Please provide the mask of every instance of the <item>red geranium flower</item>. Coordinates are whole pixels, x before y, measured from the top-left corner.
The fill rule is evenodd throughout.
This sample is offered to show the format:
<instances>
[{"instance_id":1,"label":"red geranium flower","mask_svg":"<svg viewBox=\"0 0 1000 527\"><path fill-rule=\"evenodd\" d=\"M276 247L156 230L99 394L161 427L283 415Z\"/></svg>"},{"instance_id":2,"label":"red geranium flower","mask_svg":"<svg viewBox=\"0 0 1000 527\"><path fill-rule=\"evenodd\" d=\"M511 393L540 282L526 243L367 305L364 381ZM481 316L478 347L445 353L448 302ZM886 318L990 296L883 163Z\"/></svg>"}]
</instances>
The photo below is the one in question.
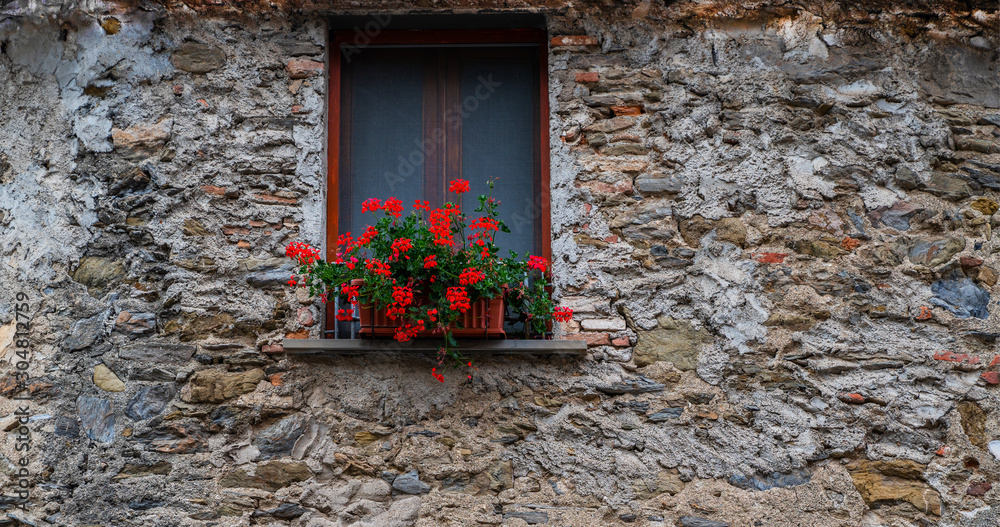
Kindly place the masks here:
<instances>
[{"instance_id":1,"label":"red geranium flower","mask_svg":"<svg viewBox=\"0 0 1000 527\"><path fill-rule=\"evenodd\" d=\"M468 192L470 190L469 181L462 179L455 179L450 182L449 188L449 192L458 193L460 194Z\"/></svg>"},{"instance_id":2,"label":"red geranium flower","mask_svg":"<svg viewBox=\"0 0 1000 527\"><path fill-rule=\"evenodd\" d=\"M380 200L375 198L371 198L362 202L362 214L370 211L374 212L380 210L381 206Z\"/></svg>"},{"instance_id":3,"label":"red geranium flower","mask_svg":"<svg viewBox=\"0 0 1000 527\"><path fill-rule=\"evenodd\" d=\"M564 307L555 307L553 314L553 318L560 322L568 322L572 320L573 312L572 308Z\"/></svg>"},{"instance_id":4,"label":"red geranium flower","mask_svg":"<svg viewBox=\"0 0 1000 527\"><path fill-rule=\"evenodd\" d=\"M548 261L544 258L536 256L529 256L529 260L527 266L531 269L536 269L543 272L546 271L548 265Z\"/></svg>"},{"instance_id":5,"label":"red geranium flower","mask_svg":"<svg viewBox=\"0 0 1000 527\"><path fill-rule=\"evenodd\" d=\"M430 255L425 257L423 263L423 268L428 269L433 268L437 266L436 255Z\"/></svg>"},{"instance_id":6,"label":"red geranium flower","mask_svg":"<svg viewBox=\"0 0 1000 527\"><path fill-rule=\"evenodd\" d=\"M390 197L384 204L383 209L387 214L398 218L402 215L403 207L402 201L394 197Z\"/></svg>"}]
</instances>

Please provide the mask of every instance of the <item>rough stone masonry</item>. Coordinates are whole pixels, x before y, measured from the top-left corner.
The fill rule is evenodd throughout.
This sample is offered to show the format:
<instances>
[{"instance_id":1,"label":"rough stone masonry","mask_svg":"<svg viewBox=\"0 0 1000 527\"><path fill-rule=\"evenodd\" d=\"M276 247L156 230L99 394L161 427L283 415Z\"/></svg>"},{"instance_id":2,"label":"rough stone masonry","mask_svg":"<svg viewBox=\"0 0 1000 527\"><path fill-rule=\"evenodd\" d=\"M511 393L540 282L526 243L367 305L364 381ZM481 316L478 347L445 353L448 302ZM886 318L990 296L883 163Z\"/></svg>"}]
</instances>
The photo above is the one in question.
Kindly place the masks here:
<instances>
[{"instance_id":1,"label":"rough stone masonry","mask_svg":"<svg viewBox=\"0 0 1000 527\"><path fill-rule=\"evenodd\" d=\"M1000 288L1000 73L1000 20L996 1L510 0L244 2L142 1L128 3L3 1L0 7L0 400L0 525L589 526L995 526L1000 524ZM282 248L292 239L321 244L325 227L327 34L331 15L508 12L542 13L549 33L552 241L558 301L577 310L561 337L586 340L590 351L582 359L481 357L473 380L455 375L443 386L426 374L432 357L373 355L308 359L284 353L284 338L318 337L324 307L282 285L291 270ZM18 349L31 351L27 382L18 382ZM30 398L31 417L21 422L16 398ZM26 341L16 323L17 312L31 317ZM16 437L30 437L30 452L15 451Z\"/></svg>"}]
</instances>

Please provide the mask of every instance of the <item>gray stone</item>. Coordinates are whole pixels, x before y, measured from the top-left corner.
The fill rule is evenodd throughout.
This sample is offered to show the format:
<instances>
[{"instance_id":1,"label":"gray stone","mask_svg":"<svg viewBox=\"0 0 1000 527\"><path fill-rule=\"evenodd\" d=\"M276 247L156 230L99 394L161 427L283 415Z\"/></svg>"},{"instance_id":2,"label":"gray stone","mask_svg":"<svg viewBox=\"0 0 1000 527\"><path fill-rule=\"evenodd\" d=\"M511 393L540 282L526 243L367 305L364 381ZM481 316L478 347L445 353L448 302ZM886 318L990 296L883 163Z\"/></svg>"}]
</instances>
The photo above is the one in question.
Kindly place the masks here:
<instances>
[{"instance_id":1,"label":"gray stone","mask_svg":"<svg viewBox=\"0 0 1000 527\"><path fill-rule=\"evenodd\" d=\"M811 479L812 473L806 469L800 469L787 473L782 473L774 472L767 475L755 475L748 478L742 475L734 475L729 480L732 485L749 490L763 491L773 488L779 488L797 486L808 483Z\"/></svg>"},{"instance_id":2,"label":"gray stone","mask_svg":"<svg viewBox=\"0 0 1000 527\"><path fill-rule=\"evenodd\" d=\"M648 422L658 423L679 418L683 413L683 408L665 408L647 416Z\"/></svg>"},{"instance_id":3,"label":"gray stone","mask_svg":"<svg viewBox=\"0 0 1000 527\"><path fill-rule=\"evenodd\" d=\"M279 519L290 520L299 517L309 511L293 503L284 503L273 509L265 511L254 511L250 516L254 518L263 517L271 517Z\"/></svg>"},{"instance_id":4,"label":"gray stone","mask_svg":"<svg viewBox=\"0 0 1000 527\"><path fill-rule=\"evenodd\" d=\"M647 393L662 391L665 389L665 385L656 382L644 376L638 376L633 378L609 384L594 386L597 390L610 395Z\"/></svg>"},{"instance_id":5,"label":"gray stone","mask_svg":"<svg viewBox=\"0 0 1000 527\"><path fill-rule=\"evenodd\" d=\"M924 185L917 174L907 167L901 166L896 169L894 180L897 186L904 190L916 190Z\"/></svg>"},{"instance_id":6,"label":"gray stone","mask_svg":"<svg viewBox=\"0 0 1000 527\"><path fill-rule=\"evenodd\" d=\"M152 367L148 368L143 368L136 371L130 375L130 379L138 381L163 382L173 382L177 377L176 372L164 368L156 367Z\"/></svg>"},{"instance_id":7,"label":"gray stone","mask_svg":"<svg viewBox=\"0 0 1000 527\"><path fill-rule=\"evenodd\" d=\"M56 435L74 438L79 437L79 427L75 418L63 416L58 416L55 420L54 432Z\"/></svg>"},{"instance_id":8,"label":"gray stone","mask_svg":"<svg viewBox=\"0 0 1000 527\"><path fill-rule=\"evenodd\" d=\"M122 311L116 318L114 326L115 331L126 335L133 339L139 337L153 334L156 330L156 315L153 313L131 313L127 311Z\"/></svg>"},{"instance_id":9,"label":"gray stone","mask_svg":"<svg viewBox=\"0 0 1000 527\"><path fill-rule=\"evenodd\" d=\"M88 438L103 443L112 443L114 436L115 417L111 400L88 396L80 396L77 400L77 411L81 421L83 431Z\"/></svg>"},{"instance_id":10,"label":"gray stone","mask_svg":"<svg viewBox=\"0 0 1000 527\"><path fill-rule=\"evenodd\" d=\"M908 253L908 257L911 263L918 265L923 265L929 267L936 267L949 261L955 255L964 250L966 243L966 239L959 237L949 237L951 238L927 239L917 239L913 241Z\"/></svg>"},{"instance_id":11,"label":"gray stone","mask_svg":"<svg viewBox=\"0 0 1000 527\"><path fill-rule=\"evenodd\" d=\"M425 483L420 481L418 472L415 470L400 475L395 478L392 483L392 487L397 491L406 494L421 494L429 492L431 487Z\"/></svg>"},{"instance_id":12,"label":"gray stone","mask_svg":"<svg viewBox=\"0 0 1000 527\"><path fill-rule=\"evenodd\" d=\"M683 527L729 527L729 524L722 522L710 520L704 518L689 516L682 516L679 520L680 525Z\"/></svg>"},{"instance_id":13,"label":"gray stone","mask_svg":"<svg viewBox=\"0 0 1000 527\"><path fill-rule=\"evenodd\" d=\"M323 47L311 43L294 40L287 40L279 41L279 45L285 54L292 57L303 56L309 56L322 54L323 50Z\"/></svg>"},{"instance_id":14,"label":"gray stone","mask_svg":"<svg viewBox=\"0 0 1000 527\"><path fill-rule=\"evenodd\" d=\"M299 437L304 433L306 421L301 415L293 415L285 418L272 425L260 433L254 440L254 444L260 452L260 459L268 459L290 453Z\"/></svg>"},{"instance_id":15,"label":"gray stone","mask_svg":"<svg viewBox=\"0 0 1000 527\"><path fill-rule=\"evenodd\" d=\"M543 524L548 523L549 519L547 513L539 511L530 511L526 512L512 512L503 514L503 520L515 518L524 520L529 525Z\"/></svg>"},{"instance_id":16,"label":"gray stone","mask_svg":"<svg viewBox=\"0 0 1000 527\"><path fill-rule=\"evenodd\" d=\"M97 340L104 332L104 326L108 313L106 311L92 317L74 323L69 335L64 341L64 345L68 350L73 351L84 349L94 344Z\"/></svg>"},{"instance_id":17,"label":"gray stone","mask_svg":"<svg viewBox=\"0 0 1000 527\"><path fill-rule=\"evenodd\" d=\"M276 268L268 268L255 271L246 275L245 279L247 283L254 287L261 288L278 288L285 287L291 275L295 272L295 268L293 264L289 263Z\"/></svg>"},{"instance_id":18,"label":"gray stone","mask_svg":"<svg viewBox=\"0 0 1000 527\"><path fill-rule=\"evenodd\" d=\"M976 285L973 281L965 277L956 279L942 280L933 283L931 289L934 296L930 301L931 304L944 308L956 316L962 318L972 317L986 319L989 315L988 309L990 298L989 292Z\"/></svg>"},{"instance_id":19,"label":"gray stone","mask_svg":"<svg viewBox=\"0 0 1000 527\"><path fill-rule=\"evenodd\" d=\"M176 395L176 387L172 384L158 384L160 385L148 386L142 388L130 399L125 412L127 416L136 421L148 419L158 415Z\"/></svg>"},{"instance_id":20,"label":"gray stone","mask_svg":"<svg viewBox=\"0 0 1000 527\"><path fill-rule=\"evenodd\" d=\"M193 42L184 42L179 49L172 54L171 61L176 68L192 73L201 74L207 73L220 68L226 64L226 54L221 50L215 47L204 44Z\"/></svg>"},{"instance_id":21,"label":"gray stone","mask_svg":"<svg viewBox=\"0 0 1000 527\"><path fill-rule=\"evenodd\" d=\"M192 345L186 345L166 343L139 343L127 345L119 349L119 358L151 363L171 363L178 364L186 362L195 354L196 347Z\"/></svg>"},{"instance_id":22,"label":"gray stone","mask_svg":"<svg viewBox=\"0 0 1000 527\"><path fill-rule=\"evenodd\" d=\"M676 174L666 174L659 173L639 176L635 182L635 189L645 194L656 194L660 193L677 194L682 190L684 183L684 178Z\"/></svg>"},{"instance_id":23,"label":"gray stone","mask_svg":"<svg viewBox=\"0 0 1000 527\"><path fill-rule=\"evenodd\" d=\"M933 172L925 188L927 192L948 200L958 201L969 197L973 195L973 190L969 184L969 180L961 176L951 174L942 172Z\"/></svg>"}]
</instances>

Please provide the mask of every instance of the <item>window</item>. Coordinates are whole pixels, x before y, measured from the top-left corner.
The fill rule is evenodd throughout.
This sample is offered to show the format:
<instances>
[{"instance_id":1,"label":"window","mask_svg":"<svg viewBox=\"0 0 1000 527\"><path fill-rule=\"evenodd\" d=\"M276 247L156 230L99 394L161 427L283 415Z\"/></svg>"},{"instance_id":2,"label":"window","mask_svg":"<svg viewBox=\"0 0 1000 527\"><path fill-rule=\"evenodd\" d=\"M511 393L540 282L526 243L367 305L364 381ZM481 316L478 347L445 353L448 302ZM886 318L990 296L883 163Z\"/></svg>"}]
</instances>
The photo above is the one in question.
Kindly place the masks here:
<instances>
[{"instance_id":1,"label":"window","mask_svg":"<svg viewBox=\"0 0 1000 527\"><path fill-rule=\"evenodd\" d=\"M335 251L335 239L344 232L360 233L373 217L361 215L361 203L368 198L399 197L408 207L418 198L439 207L446 198L447 181L459 178L469 180L473 196L487 193L487 180L499 177L494 196L501 200L501 213L512 232L497 239L501 249L549 256L547 49L544 29L490 30L401 31L385 29L358 46L356 31L334 32L331 56L327 252ZM472 198L463 204L469 214L477 205Z\"/></svg>"}]
</instances>

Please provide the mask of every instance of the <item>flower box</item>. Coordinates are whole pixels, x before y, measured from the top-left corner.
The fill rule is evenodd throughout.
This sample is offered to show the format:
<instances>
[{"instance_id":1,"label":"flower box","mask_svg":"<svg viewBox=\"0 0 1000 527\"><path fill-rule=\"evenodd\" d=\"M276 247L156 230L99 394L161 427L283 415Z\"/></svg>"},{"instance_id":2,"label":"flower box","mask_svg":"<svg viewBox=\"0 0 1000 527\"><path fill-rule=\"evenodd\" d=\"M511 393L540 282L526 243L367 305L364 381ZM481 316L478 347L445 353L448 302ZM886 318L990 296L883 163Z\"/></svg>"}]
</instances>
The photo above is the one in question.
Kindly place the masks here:
<instances>
[{"instance_id":1,"label":"flower box","mask_svg":"<svg viewBox=\"0 0 1000 527\"><path fill-rule=\"evenodd\" d=\"M489 299L482 298L472 303L470 309L461 315L455 325L450 328L452 336L458 338L507 338L503 328L504 320L504 301L501 296ZM378 309L371 305L359 305L361 327L358 335L364 337L393 337L400 321L389 318L384 308ZM439 329L433 329L417 333L417 338L440 337L443 332ZM415 301L420 305L428 300L426 296L415 296Z\"/></svg>"}]
</instances>

